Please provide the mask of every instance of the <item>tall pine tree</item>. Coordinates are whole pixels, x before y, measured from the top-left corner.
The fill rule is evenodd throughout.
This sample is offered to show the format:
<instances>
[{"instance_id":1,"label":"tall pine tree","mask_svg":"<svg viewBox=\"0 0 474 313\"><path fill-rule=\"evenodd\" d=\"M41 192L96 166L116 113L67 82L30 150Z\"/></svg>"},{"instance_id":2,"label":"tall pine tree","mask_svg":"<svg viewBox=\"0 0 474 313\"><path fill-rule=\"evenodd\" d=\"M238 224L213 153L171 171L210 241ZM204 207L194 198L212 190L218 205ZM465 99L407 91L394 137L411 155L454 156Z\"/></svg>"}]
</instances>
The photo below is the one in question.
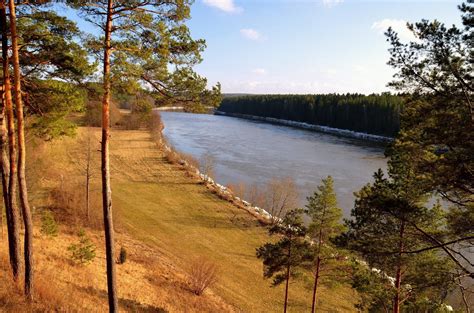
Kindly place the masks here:
<instances>
[{"instance_id":1,"label":"tall pine tree","mask_svg":"<svg viewBox=\"0 0 474 313\"><path fill-rule=\"evenodd\" d=\"M314 279L312 299L312 312L316 312L316 298L318 286L322 273L326 266L333 266L332 262L340 257L340 251L332 244L331 240L343 233L344 227L341 223L342 215L342 210L338 207L333 185L333 178L330 176L322 180L322 185L318 186L313 195L307 198L308 202L305 212L311 219L309 227L308 236L313 240L314 258L313 270L314 272Z\"/></svg>"},{"instance_id":2,"label":"tall pine tree","mask_svg":"<svg viewBox=\"0 0 474 313\"><path fill-rule=\"evenodd\" d=\"M279 236L279 240L275 243L267 243L257 249L257 258L262 259L264 267L264 278L273 278L272 286L277 286L285 281L284 308L284 312L286 313L288 305L289 284L291 277L298 274L298 268L305 265L305 263L309 262L312 258L309 242L305 240L306 229L304 226L301 218L302 210L295 209L287 212L281 221L273 225L269 230L270 235L275 235Z\"/></svg>"}]
</instances>

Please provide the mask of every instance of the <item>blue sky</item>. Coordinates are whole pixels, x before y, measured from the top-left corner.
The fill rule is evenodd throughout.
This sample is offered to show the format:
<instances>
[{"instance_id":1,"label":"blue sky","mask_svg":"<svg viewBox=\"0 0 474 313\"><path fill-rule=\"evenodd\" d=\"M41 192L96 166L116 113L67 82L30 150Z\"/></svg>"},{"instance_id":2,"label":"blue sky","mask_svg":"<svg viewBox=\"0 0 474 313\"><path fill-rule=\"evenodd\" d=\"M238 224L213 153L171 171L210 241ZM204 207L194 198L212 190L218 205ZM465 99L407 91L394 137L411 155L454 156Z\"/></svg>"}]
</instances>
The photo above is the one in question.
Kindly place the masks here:
<instances>
[{"instance_id":1,"label":"blue sky","mask_svg":"<svg viewBox=\"0 0 474 313\"><path fill-rule=\"evenodd\" d=\"M272 0L196 0L191 9L192 18L187 23L194 38L204 38L208 45L203 55L204 61L196 67L198 73L208 78L210 86L220 81L224 93L339 93L354 92L367 93L388 91L386 86L394 72L386 63L388 59L388 46L383 33L390 25L396 29L404 40L411 40L410 34L405 27L406 21L415 22L424 19L437 19L449 25L462 23L457 6L462 1L448 0ZM79 23L80 28L86 31L92 31L91 25L78 19L69 9L67 14Z\"/></svg>"},{"instance_id":2,"label":"blue sky","mask_svg":"<svg viewBox=\"0 0 474 313\"><path fill-rule=\"evenodd\" d=\"M408 1L316 0L196 0L192 8L192 18L188 23L194 38L204 38L207 42L203 63L196 68L199 73L207 77L210 84L220 81L224 92L266 93L309 93L354 92L368 93L388 90L386 86L394 71L386 64L388 58L388 45L382 32L390 25L394 26L405 40L409 40L410 36L405 27L406 21L414 22L423 19L437 19L448 24L460 24L460 16L457 6L461 1Z\"/></svg>"}]
</instances>

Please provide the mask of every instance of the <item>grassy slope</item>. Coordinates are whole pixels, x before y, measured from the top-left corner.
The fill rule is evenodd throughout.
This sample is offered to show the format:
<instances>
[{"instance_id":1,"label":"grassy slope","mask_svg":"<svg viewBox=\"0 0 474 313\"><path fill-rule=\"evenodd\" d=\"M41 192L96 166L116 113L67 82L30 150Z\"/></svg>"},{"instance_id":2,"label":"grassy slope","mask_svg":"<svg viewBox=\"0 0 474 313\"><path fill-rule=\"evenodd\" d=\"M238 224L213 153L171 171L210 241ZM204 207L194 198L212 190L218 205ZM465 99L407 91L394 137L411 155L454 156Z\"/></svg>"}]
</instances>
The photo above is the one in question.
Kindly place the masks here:
<instances>
[{"instance_id":1,"label":"grassy slope","mask_svg":"<svg viewBox=\"0 0 474 313\"><path fill-rule=\"evenodd\" d=\"M128 131L114 130L112 134L111 153L113 206L118 234L116 240L117 248L125 246L129 255L127 264L118 266L120 304L123 311L138 312L156 312L160 308L173 312L278 312L282 310L283 287L271 288L270 281L262 279L262 264L255 257L255 248L269 240L265 230L249 214L218 198L193 178L189 177L179 165L172 165L165 161L163 152L154 144L147 131ZM102 232L88 228L88 233L96 244L98 257L89 266L76 266L70 261L66 247L76 241L77 237L73 235L77 228L63 223L59 237L50 239L36 232L35 247L37 252L38 304L31 310L43 311L58 307L63 311L106 311L105 265ZM84 176L78 172L75 150L83 147L77 139L65 138L31 154L38 157L28 175L42 178L30 188L40 194L33 204L40 209L47 199L47 190L62 180L82 183ZM219 283L199 298L186 290L186 269L189 261L200 256L205 256L217 263L220 269ZM353 311L354 292L347 287L338 287L331 289L321 288L319 306L321 312L346 312ZM289 312L309 312L311 298L310 281L291 283ZM0 311L26 310L14 287L0 290ZM92 215L100 224L100 180L96 172L92 189ZM7 248L3 240L0 245L0 284L11 285L8 276ZM101 133L95 128L96 144ZM78 185L77 189L82 189L84 185Z\"/></svg>"},{"instance_id":2,"label":"grassy slope","mask_svg":"<svg viewBox=\"0 0 474 313\"><path fill-rule=\"evenodd\" d=\"M229 303L246 312L276 312L282 309L283 287L270 288L270 281L262 279L262 266L260 261L255 258L255 249L269 239L264 228L260 226L250 215L213 195L202 185L187 177L179 166L167 164L162 152L158 150L146 132L138 131L115 131L112 138L113 192L114 205L127 229L143 241L155 245L168 257L183 268L189 259L203 254L218 263L221 271L219 284L213 289ZM353 310L353 293L347 287L329 291L321 289L320 308L325 311L343 312ZM290 312L307 312L310 308L310 291L302 286L302 283L294 283L290 290Z\"/></svg>"}]
</instances>

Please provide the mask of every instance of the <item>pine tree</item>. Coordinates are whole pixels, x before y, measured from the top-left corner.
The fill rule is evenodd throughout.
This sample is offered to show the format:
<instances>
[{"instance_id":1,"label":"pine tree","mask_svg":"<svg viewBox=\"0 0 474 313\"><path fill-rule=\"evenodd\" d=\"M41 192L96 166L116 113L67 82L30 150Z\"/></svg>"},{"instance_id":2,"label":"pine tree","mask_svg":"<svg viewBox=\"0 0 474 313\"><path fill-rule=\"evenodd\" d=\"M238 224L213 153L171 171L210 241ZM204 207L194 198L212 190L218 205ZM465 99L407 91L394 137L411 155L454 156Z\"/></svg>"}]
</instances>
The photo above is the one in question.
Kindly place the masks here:
<instances>
[{"instance_id":1,"label":"pine tree","mask_svg":"<svg viewBox=\"0 0 474 313\"><path fill-rule=\"evenodd\" d=\"M48 4L36 4L18 6L17 30L21 45L19 53L19 61L22 77L22 90L24 106L28 108L26 112L29 121L25 126L27 131L42 139L49 140L66 135L74 135L77 125L68 118L70 113L83 111L86 99L86 95L81 84L83 80L95 71L95 66L89 62L87 52L81 44L81 33L75 23L51 10Z\"/></svg>"},{"instance_id":2,"label":"pine tree","mask_svg":"<svg viewBox=\"0 0 474 313\"><path fill-rule=\"evenodd\" d=\"M342 214L342 210L338 207L333 185L333 180L331 176L326 177L328 178L322 180L322 185L318 186L313 195L307 198L308 203L305 212L311 219L308 234L314 242L313 246L314 250L314 262L313 266L314 274L314 284L312 298L312 312L314 313L316 309L316 297L318 285L321 273L324 268L323 266L340 257L340 253L333 245L330 240L341 234L345 227L341 224Z\"/></svg>"},{"instance_id":3,"label":"pine tree","mask_svg":"<svg viewBox=\"0 0 474 313\"><path fill-rule=\"evenodd\" d=\"M405 97L405 109L402 114L402 129L393 147L393 153L402 154L410 168L427 189L440 195L452 205L449 221L451 240L460 240L464 238L467 245L472 247L474 231L474 148L474 75L473 49L474 27L474 2L469 0L460 6L464 28L459 28L455 25L448 27L436 20L432 21L425 20L408 26L416 38L416 42L403 43L394 30L389 29L386 34L391 47L389 64L397 71L395 79L390 85L401 92L408 93Z\"/></svg>"},{"instance_id":4,"label":"pine tree","mask_svg":"<svg viewBox=\"0 0 474 313\"><path fill-rule=\"evenodd\" d=\"M306 231L301 219L302 210L295 209L287 212L280 223L274 224L269 230L270 235L279 235L280 239L275 243L267 243L257 249L257 258L262 259L264 267L264 278L273 278L272 286L276 286L285 282L284 311L287 312L289 285L290 278L298 275L297 269L312 259L310 251L310 245L304 238Z\"/></svg>"},{"instance_id":5,"label":"pine tree","mask_svg":"<svg viewBox=\"0 0 474 313\"><path fill-rule=\"evenodd\" d=\"M9 17L12 42L12 50L14 74L14 79L15 99L17 123L18 149L18 174L19 192L24 228L24 242L25 290L25 294L30 301L33 299L34 269L33 246L33 221L28 196L26 177L26 151L25 134L24 117L22 93L21 80L21 74L19 56L19 38L16 27L16 9L14 1L9 1Z\"/></svg>"},{"instance_id":6,"label":"pine tree","mask_svg":"<svg viewBox=\"0 0 474 313\"><path fill-rule=\"evenodd\" d=\"M365 186L357 194L355 206L351 213L353 219L345 221L349 228L348 237L349 247L362 255L367 262L369 267L378 269L382 274L393 278L390 284L386 284L387 293L391 295L392 300L390 304L394 313L398 313L402 308L417 307L423 299L428 298L434 304L439 305L451 288L454 275L453 268L457 260L428 249L415 253L430 244L432 238L442 238L445 221L444 214L440 206L436 205L430 208L425 206L426 195L420 188L419 182L412 177L407 169L403 167L396 169L392 162L389 166L389 178L385 177L380 169L374 176L374 182ZM361 289L366 287L362 284L358 283Z\"/></svg>"},{"instance_id":7,"label":"pine tree","mask_svg":"<svg viewBox=\"0 0 474 313\"><path fill-rule=\"evenodd\" d=\"M2 98L7 120L8 148L8 171L6 170L7 158L2 155L2 166L4 169L3 174L8 174L8 186L3 185L3 190L9 191L2 196L8 196L8 204L6 207L6 213L8 230L9 248L10 263L12 268L13 280L18 281L20 266L20 246L19 223L20 215L17 203L17 174L15 128L14 120L13 103L11 92L9 52L8 33L6 6L6 1L3 1L0 10L0 19L2 30L2 47L3 69L3 96ZM7 184L6 179L2 179L2 183Z\"/></svg>"},{"instance_id":8,"label":"pine tree","mask_svg":"<svg viewBox=\"0 0 474 313\"><path fill-rule=\"evenodd\" d=\"M114 232L112 214L109 149L110 133L110 104L112 84L137 84L145 79L142 74L144 62L159 62L158 67L167 71L169 62L175 63L178 71L179 67L184 61L179 59L178 55L190 56L200 49L195 44L179 52L180 48L174 51L169 51L168 39L177 45L181 43L183 49L186 43L179 40L186 37L186 27L180 26L181 22L189 17L189 8L190 2L186 0L160 1L153 2L147 1L134 1L116 2L112 0L93 1L73 0L68 4L80 10L80 14L88 21L98 26L104 31L103 38L94 38L88 43L91 49L102 54L101 60L103 67L102 130L101 152L102 156L102 187L105 237L106 241L107 267L109 306L110 312L116 312L118 308L118 300L116 282L114 250ZM173 37L169 34L173 30L178 33ZM159 80L152 83L158 84Z\"/></svg>"}]
</instances>

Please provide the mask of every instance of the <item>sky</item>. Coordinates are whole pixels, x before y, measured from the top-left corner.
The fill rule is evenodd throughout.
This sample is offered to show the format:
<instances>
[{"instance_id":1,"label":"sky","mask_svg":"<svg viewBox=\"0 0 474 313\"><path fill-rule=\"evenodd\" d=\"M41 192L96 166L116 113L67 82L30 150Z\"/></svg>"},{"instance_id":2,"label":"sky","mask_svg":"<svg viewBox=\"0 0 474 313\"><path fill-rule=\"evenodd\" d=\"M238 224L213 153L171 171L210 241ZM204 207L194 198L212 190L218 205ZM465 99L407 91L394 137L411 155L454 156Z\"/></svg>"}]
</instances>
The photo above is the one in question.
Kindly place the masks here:
<instances>
[{"instance_id":1,"label":"sky","mask_svg":"<svg viewBox=\"0 0 474 313\"><path fill-rule=\"evenodd\" d=\"M457 8L461 1L449 0L196 0L191 8L191 18L187 23L194 39L206 39L207 47L203 55L203 62L195 68L198 73L207 78L210 86L220 81L223 93L288 94L342 93L377 93L391 90L386 87L394 72L387 64L389 46L383 33L391 25L405 42L414 39L406 28L406 22L414 22L424 19L436 19L448 25L461 24L460 13ZM73 18L82 29L90 30L91 26L77 18Z\"/></svg>"},{"instance_id":2,"label":"sky","mask_svg":"<svg viewBox=\"0 0 474 313\"><path fill-rule=\"evenodd\" d=\"M342 93L351 92L368 93L388 91L387 84L395 72L386 64L389 58L387 42L383 33L390 25L396 29L404 41L412 39L405 26L407 21L414 22L424 19L437 19L449 25L461 23L460 14L456 6L462 2L451 0L411 0L373 1L363 0L196 0L191 9L192 19L187 23L194 38L204 38L208 45L203 55L204 61L195 69L202 75L208 78L210 85L220 81L224 93Z\"/></svg>"}]
</instances>

